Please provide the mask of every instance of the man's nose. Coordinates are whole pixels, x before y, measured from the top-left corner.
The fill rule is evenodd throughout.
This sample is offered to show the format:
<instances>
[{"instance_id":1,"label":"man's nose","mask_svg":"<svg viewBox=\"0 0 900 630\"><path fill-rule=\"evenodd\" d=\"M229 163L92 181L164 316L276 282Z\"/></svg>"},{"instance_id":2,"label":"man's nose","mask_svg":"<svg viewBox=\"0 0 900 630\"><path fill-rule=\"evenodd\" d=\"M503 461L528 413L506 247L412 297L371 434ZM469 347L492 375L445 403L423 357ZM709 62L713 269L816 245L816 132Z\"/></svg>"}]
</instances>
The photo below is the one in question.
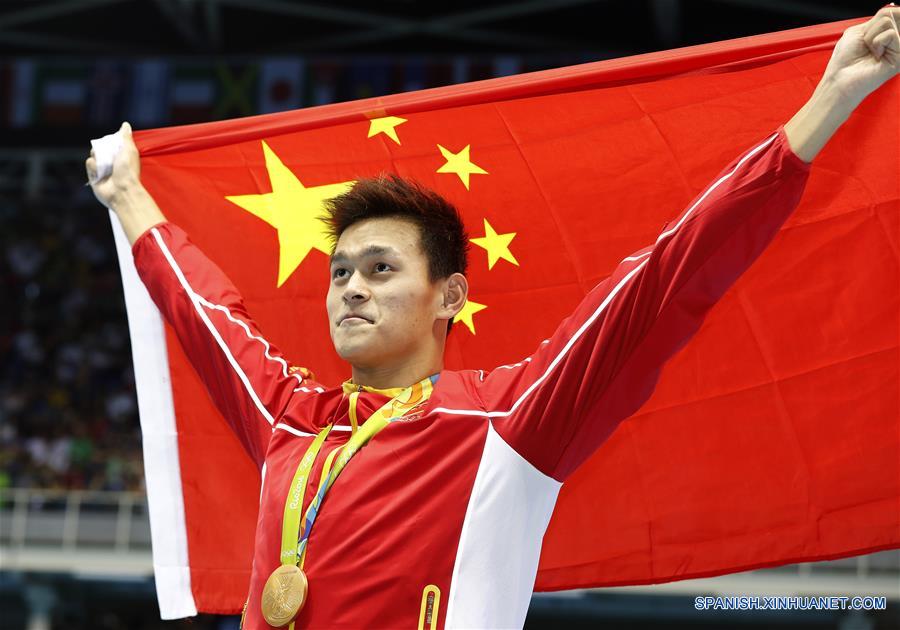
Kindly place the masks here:
<instances>
[{"instance_id":1,"label":"man's nose","mask_svg":"<svg viewBox=\"0 0 900 630\"><path fill-rule=\"evenodd\" d=\"M360 274L357 273L352 275L345 287L343 298L348 304L352 302L356 303L364 301L369 298L369 293L364 281L360 278Z\"/></svg>"}]
</instances>

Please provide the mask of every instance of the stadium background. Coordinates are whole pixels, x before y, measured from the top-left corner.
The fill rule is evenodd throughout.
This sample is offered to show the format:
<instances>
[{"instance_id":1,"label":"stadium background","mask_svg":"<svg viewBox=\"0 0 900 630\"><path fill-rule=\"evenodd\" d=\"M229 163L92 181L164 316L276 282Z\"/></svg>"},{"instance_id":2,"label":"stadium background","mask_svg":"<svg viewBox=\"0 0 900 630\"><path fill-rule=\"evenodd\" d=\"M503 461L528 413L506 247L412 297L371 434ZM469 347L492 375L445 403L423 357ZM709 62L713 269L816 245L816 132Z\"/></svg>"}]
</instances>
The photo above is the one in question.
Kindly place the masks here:
<instances>
[{"instance_id":1,"label":"stadium background","mask_svg":"<svg viewBox=\"0 0 900 630\"><path fill-rule=\"evenodd\" d=\"M217 120L427 88L739 37L873 14L879 3L757 0L684 0L477 2L466 0L449 5L401 0L379 2L294 2L283 0L57 0L0 3L0 358L0 628L237 628L237 618L210 615L174 622L160 622L155 599L134 382L123 297L108 217L83 182L89 139L110 133L126 118L137 129ZM656 586L535 594L525 627L794 627L863 630L900 627L900 551ZM884 595L888 610L856 613L824 611L736 612L695 611L694 595L717 594Z\"/></svg>"}]
</instances>

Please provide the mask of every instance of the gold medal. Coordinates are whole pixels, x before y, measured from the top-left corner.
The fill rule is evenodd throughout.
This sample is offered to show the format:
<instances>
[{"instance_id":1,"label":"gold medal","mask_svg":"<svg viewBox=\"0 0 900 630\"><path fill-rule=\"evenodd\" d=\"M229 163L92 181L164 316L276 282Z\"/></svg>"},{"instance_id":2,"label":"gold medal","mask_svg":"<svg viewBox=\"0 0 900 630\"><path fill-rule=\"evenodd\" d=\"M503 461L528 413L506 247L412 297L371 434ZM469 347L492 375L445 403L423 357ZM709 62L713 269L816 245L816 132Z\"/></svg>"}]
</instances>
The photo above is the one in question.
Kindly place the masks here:
<instances>
[{"instance_id":1,"label":"gold medal","mask_svg":"<svg viewBox=\"0 0 900 630\"><path fill-rule=\"evenodd\" d=\"M293 564L286 564L278 567L269 577L264 587L261 600L261 608L263 616L268 624L275 627L283 627L288 625L296 616L302 608L306 600L308 591L308 581L303 571L297 566Z\"/></svg>"}]
</instances>

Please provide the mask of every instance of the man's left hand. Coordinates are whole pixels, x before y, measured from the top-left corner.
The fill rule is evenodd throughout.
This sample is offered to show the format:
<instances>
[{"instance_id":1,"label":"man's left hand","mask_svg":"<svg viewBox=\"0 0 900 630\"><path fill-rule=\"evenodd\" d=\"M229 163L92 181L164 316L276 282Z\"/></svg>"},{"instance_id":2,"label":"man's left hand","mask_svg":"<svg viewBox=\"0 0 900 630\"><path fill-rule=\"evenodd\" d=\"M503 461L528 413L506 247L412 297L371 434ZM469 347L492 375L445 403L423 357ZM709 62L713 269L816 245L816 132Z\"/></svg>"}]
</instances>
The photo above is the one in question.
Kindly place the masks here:
<instances>
[{"instance_id":1,"label":"man's left hand","mask_svg":"<svg viewBox=\"0 0 900 630\"><path fill-rule=\"evenodd\" d=\"M900 7L886 6L881 9L869 21L847 28L837 43L822 79L822 83L829 83L845 101L849 108L853 109L886 81L900 73L900 33L897 26L900 21Z\"/></svg>"}]
</instances>

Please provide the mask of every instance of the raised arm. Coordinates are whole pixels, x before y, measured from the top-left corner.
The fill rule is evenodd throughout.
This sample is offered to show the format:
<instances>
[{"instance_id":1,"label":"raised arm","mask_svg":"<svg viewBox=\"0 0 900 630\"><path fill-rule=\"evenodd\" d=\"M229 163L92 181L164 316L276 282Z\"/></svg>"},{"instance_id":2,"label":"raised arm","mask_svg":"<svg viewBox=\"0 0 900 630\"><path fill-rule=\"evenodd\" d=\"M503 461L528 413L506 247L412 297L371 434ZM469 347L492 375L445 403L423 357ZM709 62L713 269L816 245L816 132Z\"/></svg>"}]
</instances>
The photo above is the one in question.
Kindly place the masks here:
<instances>
[{"instance_id":1,"label":"raised arm","mask_svg":"<svg viewBox=\"0 0 900 630\"><path fill-rule=\"evenodd\" d=\"M132 139L132 131L129 123L124 122L120 128L123 138L123 148L116 154L112 172L109 176L97 182L97 164L93 149L86 163L86 169L94 194L101 203L115 212L131 245L152 226L167 220L152 197L140 182L140 159L138 150Z\"/></svg>"},{"instance_id":2,"label":"raised arm","mask_svg":"<svg viewBox=\"0 0 900 630\"><path fill-rule=\"evenodd\" d=\"M900 41L892 25L897 8L885 8L867 23L847 29L837 45L822 80L809 102L787 123L730 162L680 215L667 224L654 243L624 258L610 276L591 290L573 312L531 356L517 364L496 368L476 384L479 397L499 436L541 472L562 482L604 442L622 420L633 414L652 394L665 363L695 335L711 308L763 252L800 201L813 158L857 105L870 93L897 73Z\"/></svg>"},{"instance_id":3,"label":"raised arm","mask_svg":"<svg viewBox=\"0 0 900 630\"><path fill-rule=\"evenodd\" d=\"M247 311L239 292L223 271L202 252L182 229L167 220L151 196L140 183L140 162L138 152L132 140L130 128L126 122L122 127L124 144L114 160L112 174L96 182L96 162L93 155L86 162L87 172L97 199L116 213L131 244L136 268L153 301L176 334L188 359L200 377L214 403L233 430L250 456L261 466L272 430L278 423L292 397L296 395L315 395L323 390L305 369L291 365L263 335Z\"/></svg>"},{"instance_id":4,"label":"raised arm","mask_svg":"<svg viewBox=\"0 0 900 630\"><path fill-rule=\"evenodd\" d=\"M824 73L811 98L783 127L792 150L804 161L811 162L850 114L867 96L900 72L900 9L892 4L878 11L869 21L847 28L837 43Z\"/></svg>"}]
</instances>

